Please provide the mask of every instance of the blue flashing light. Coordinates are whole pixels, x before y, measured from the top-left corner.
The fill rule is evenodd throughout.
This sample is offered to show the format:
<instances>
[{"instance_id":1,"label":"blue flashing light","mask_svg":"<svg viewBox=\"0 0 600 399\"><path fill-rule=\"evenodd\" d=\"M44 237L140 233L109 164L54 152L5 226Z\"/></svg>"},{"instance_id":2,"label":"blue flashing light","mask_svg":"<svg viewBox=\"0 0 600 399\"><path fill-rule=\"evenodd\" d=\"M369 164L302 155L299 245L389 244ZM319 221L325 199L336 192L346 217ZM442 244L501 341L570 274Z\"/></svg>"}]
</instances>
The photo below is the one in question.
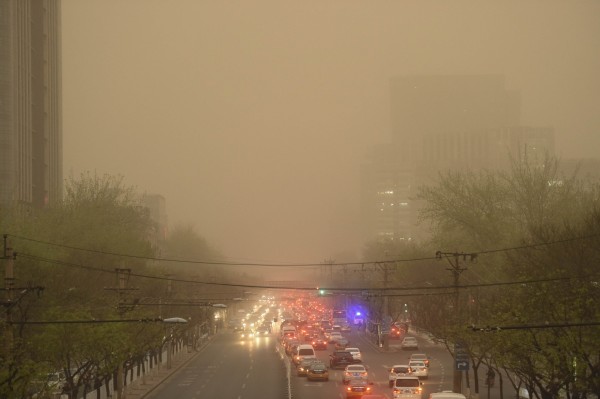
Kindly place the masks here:
<instances>
[{"instance_id":1,"label":"blue flashing light","mask_svg":"<svg viewBox=\"0 0 600 399\"><path fill-rule=\"evenodd\" d=\"M356 314L356 316L361 316L361 312L359 311L357 311Z\"/></svg>"}]
</instances>

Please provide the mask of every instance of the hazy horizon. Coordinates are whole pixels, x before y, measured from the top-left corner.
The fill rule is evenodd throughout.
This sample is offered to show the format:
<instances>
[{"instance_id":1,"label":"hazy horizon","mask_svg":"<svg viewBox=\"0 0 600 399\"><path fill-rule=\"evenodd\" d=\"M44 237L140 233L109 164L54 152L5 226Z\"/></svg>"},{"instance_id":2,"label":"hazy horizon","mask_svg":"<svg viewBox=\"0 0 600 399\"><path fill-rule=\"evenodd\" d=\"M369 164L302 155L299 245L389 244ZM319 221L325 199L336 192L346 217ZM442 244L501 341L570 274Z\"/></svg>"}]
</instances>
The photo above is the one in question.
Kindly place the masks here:
<instances>
[{"instance_id":1,"label":"hazy horizon","mask_svg":"<svg viewBox=\"0 0 600 399\"><path fill-rule=\"evenodd\" d=\"M216 1L105 0L101 2L62 0L62 25L64 177L87 171L119 175L142 192L164 195L170 224L193 224L198 232L232 261L297 263L360 257L362 246L359 231L359 172L367 147L390 141L390 79L400 75L504 74L507 88L520 92L522 125L554 127L559 158L591 158L600 156L600 1L511 1L488 3L473 1L375 1L347 0L284 2L274 0Z\"/></svg>"}]
</instances>

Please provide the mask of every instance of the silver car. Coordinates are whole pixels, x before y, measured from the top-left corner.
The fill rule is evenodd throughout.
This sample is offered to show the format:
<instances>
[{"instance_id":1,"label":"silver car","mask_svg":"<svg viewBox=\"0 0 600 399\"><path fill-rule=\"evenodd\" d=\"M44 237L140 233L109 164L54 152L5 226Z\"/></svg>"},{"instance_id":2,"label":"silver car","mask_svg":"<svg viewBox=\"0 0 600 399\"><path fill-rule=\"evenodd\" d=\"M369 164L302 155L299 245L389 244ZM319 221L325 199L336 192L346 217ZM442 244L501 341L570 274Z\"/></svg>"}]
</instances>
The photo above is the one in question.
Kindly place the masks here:
<instances>
[{"instance_id":1,"label":"silver car","mask_svg":"<svg viewBox=\"0 0 600 399\"><path fill-rule=\"evenodd\" d=\"M428 373L429 369L423 361L418 361L414 360L416 361L410 361L409 363L409 367L410 367L412 371L412 375L423 379L427 379L428 377Z\"/></svg>"},{"instance_id":2,"label":"silver car","mask_svg":"<svg viewBox=\"0 0 600 399\"><path fill-rule=\"evenodd\" d=\"M418 349L418 343L415 337L412 337L408 336L410 337L406 337L402 340L401 347L403 349Z\"/></svg>"}]
</instances>

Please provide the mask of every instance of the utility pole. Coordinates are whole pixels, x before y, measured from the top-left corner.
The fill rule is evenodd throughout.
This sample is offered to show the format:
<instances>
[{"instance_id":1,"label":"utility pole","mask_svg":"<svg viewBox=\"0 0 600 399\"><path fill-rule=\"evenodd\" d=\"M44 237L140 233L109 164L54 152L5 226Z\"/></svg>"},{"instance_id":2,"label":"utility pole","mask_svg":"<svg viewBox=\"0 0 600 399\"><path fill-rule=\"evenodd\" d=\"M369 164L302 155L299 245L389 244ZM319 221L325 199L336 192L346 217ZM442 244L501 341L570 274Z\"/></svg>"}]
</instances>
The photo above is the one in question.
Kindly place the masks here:
<instances>
[{"instance_id":1,"label":"utility pole","mask_svg":"<svg viewBox=\"0 0 600 399\"><path fill-rule=\"evenodd\" d=\"M3 238L4 242L4 251L2 259L6 260L5 273L5 304L6 308L5 319L6 323L5 342L6 358L11 366L13 363L11 358L13 341L14 340L12 327L11 310L13 304L14 276L14 256L13 249L9 247L8 236L5 234ZM9 389L11 386L11 381L9 378Z\"/></svg>"},{"instance_id":2,"label":"utility pole","mask_svg":"<svg viewBox=\"0 0 600 399\"><path fill-rule=\"evenodd\" d=\"M390 271L388 265L389 262L387 261L388 255L387 251L385 251L385 260L378 264L380 269L383 273L383 297L382 312L380 324L379 340L380 345L384 348L385 351L389 351L389 336L391 328L392 319L390 315L389 303L389 299L387 293L387 289L389 286L390 275Z\"/></svg>"},{"instance_id":3,"label":"utility pole","mask_svg":"<svg viewBox=\"0 0 600 399\"><path fill-rule=\"evenodd\" d=\"M455 323L460 326L461 318L460 294L459 290L460 286L460 275L467 269L460 266L460 261L461 257L465 261L468 259L472 261L476 260L477 254L456 253L458 252L449 253L438 251L435 256L439 259L446 258L451 267L447 269L452 273L454 282L454 304ZM462 344L463 343L456 342L454 348L454 356L455 364L453 376L453 391L457 393L462 393L462 371L469 371L469 364L467 354Z\"/></svg>"},{"instance_id":4,"label":"utility pole","mask_svg":"<svg viewBox=\"0 0 600 399\"><path fill-rule=\"evenodd\" d=\"M119 268L115 268L117 286L113 288L105 287L106 290L113 290L117 292L117 308L121 316L128 310L132 310L133 306L129 309L124 305L123 296L126 291L140 289L138 288L128 288L129 278L131 273L131 269ZM119 364L117 369L116 392L117 399L125 399L124 384L124 379L123 360L119 358Z\"/></svg>"},{"instance_id":5,"label":"utility pole","mask_svg":"<svg viewBox=\"0 0 600 399\"><path fill-rule=\"evenodd\" d=\"M11 312L13 307L17 305L23 298L26 295L32 291L37 291L38 297L45 288L40 286L15 287L14 264L17 254L10 245L7 234L4 234L3 239L4 246L2 255L0 259L6 261L5 266L5 286L3 290L5 291L5 298L0 304L5 306L5 320L6 324L5 331L5 352L4 357L8 364L9 371L8 376L12 375L12 370L15 366L13 349L14 341L14 336L12 326L13 322ZM6 382L10 390L12 387L12 377L9 377ZM16 291L20 294L15 295Z\"/></svg>"}]
</instances>

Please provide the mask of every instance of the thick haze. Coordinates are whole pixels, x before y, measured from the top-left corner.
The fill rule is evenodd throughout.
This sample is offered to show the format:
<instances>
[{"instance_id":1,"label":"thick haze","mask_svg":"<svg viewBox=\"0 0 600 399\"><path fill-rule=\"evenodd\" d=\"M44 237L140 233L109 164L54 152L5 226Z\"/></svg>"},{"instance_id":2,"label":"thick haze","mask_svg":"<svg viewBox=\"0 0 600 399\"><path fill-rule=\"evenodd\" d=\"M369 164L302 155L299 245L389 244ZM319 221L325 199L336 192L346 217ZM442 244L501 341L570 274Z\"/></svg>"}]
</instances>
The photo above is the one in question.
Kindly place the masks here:
<instances>
[{"instance_id":1,"label":"thick haze","mask_svg":"<svg viewBox=\"0 0 600 399\"><path fill-rule=\"evenodd\" d=\"M145 192L164 195L170 224L188 223L232 261L322 262L326 257L344 261L350 256L359 257L362 249L357 227L359 211L359 170L366 147L390 140L390 78L408 74L505 74L507 89L521 91L523 124L555 127L557 151L562 158L600 157L600 1L547 1L305 0L211 0L106 0L98 1L62 0L64 152L64 176L89 171L125 176L125 183Z\"/></svg>"}]
</instances>

